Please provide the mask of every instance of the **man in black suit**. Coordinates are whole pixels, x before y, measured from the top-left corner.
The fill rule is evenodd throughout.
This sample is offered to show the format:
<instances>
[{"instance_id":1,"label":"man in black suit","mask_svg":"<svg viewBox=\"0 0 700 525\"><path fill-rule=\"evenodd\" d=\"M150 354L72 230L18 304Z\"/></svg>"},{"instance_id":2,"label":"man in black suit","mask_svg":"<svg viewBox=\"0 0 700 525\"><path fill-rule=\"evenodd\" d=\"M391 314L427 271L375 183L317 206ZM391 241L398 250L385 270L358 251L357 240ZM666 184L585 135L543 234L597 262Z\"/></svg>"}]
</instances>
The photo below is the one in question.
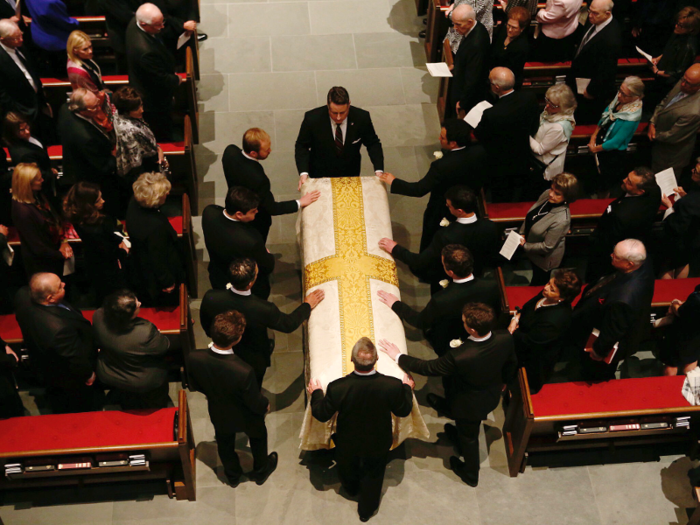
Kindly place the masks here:
<instances>
[{"instance_id":1,"label":"man in black suit","mask_svg":"<svg viewBox=\"0 0 700 525\"><path fill-rule=\"evenodd\" d=\"M540 112L535 95L528 90L514 91L515 77L508 68L499 67L493 69L489 75L491 90L496 99L494 106L484 111L481 121L474 131L475 136L483 145L494 171L490 183L492 202L511 202L519 199L527 180L528 162L532 155L529 138L535 135L539 126L539 116Z\"/></svg>"},{"instance_id":2,"label":"man in black suit","mask_svg":"<svg viewBox=\"0 0 700 525\"><path fill-rule=\"evenodd\" d=\"M265 300L270 296L270 276L274 269L275 261L274 256L266 249L264 240L258 231L251 224L258 211L259 200L256 194L243 187L234 186L230 188L226 197L225 208L213 204L206 207L202 214L202 229L210 260L208 268L211 285L214 289L224 290L228 282L229 266L234 259L248 257L256 261L260 273L251 293Z\"/></svg>"},{"instance_id":3,"label":"man in black suit","mask_svg":"<svg viewBox=\"0 0 700 525\"><path fill-rule=\"evenodd\" d=\"M585 283L593 283L601 277L613 271L609 261L610 255L618 242L628 238L634 238L646 242L658 213L661 202L661 192L655 180L654 173L647 167L637 167L624 179L621 186L625 194L612 202L601 216L595 229L589 239L589 256L587 264Z\"/></svg>"},{"instance_id":4,"label":"man in black suit","mask_svg":"<svg viewBox=\"0 0 700 525\"><path fill-rule=\"evenodd\" d=\"M379 373L374 369L378 358L376 347L368 337L361 337L353 347L351 358L355 368L353 373L329 383L324 395L319 379L311 379L308 388L313 416L321 422L327 422L338 412L336 433L332 437L335 446L335 457L341 484L351 496L358 495L358 513L361 521L367 522L378 508L388 453L393 443L392 430L392 414L398 417L407 417L413 408L413 382L408 376L404 376L403 385L400 380Z\"/></svg>"},{"instance_id":5,"label":"man in black suit","mask_svg":"<svg viewBox=\"0 0 700 525\"><path fill-rule=\"evenodd\" d=\"M261 385L267 368L271 365L270 359L274 346L274 341L268 337L266 330L270 329L285 333L290 333L296 330L304 321L308 320L312 309L316 307L324 297L324 293L321 289L310 293L302 304L289 314L283 312L274 304L251 294L257 275L257 266L254 260L247 257L233 260L230 266L230 286L225 290L209 290L203 297L200 308L200 322L205 331L209 336L213 319L220 313L230 310L240 311L246 317L247 325L242 341L243 349L237 354L253 368L259 385Z\"/></svg>"},{"instance_id":6,"label":"man in black suit","mask_svg":"<svg viewBox=\"0 0 700 525\"><path fill-rule=\"evenodd\" d=\"M37 69L30 58L21 49L24 41L22 31L14 21L3 18L0 22L0 72L0 117L11 111L25 115L31 123L33 132L45 145L52 144L55 134L53 130L51 121L52 111L46 100L41 80Z\"/></svg>"},{"instance_id":7,"label":"man in black suit","mask_svg":"<svg viewBox=\"0 0 700 525\"><path fill-rule=\"evenodd\" d=\"M429 201L424 214L420 251L427 249L434 235L440 228L440 221L449 215L444 198L446 192L454 185L465 184L476 192L480 190L486 178L486 152L481 144L470 144L470 128L462 119L446 119L442 125L439 139L442 152L442 156L431 163L429 171L419 182L408 182L398 178L390 173L379 174L379 178L390 186L392 194L420 197L430 193Z\"/></svg>"},{"instance_id":8,"label":"man in black suit","mask_svg":"<svg viewBox=\"0 0 700 525\"><path fill-rule=\"evenodd\" d=\"M463 36L454 58L453 76L446 106L446 117L452 117L457 116L462 112L468 113L472 107L486 98L486 84L488 72L488 60L490 53L490 38L487 30L482 23L476 20L476 15L473 8L466 4L460 4L452 11L452 20L455 30Z\"/></svg>"},{"instance_id":9,"label":"man in black suit","mask_svg":"<svg viewBox=\"0 0 700 525\"><path fill-rule=\"evenodd\" d=\"M37 273L32 276L28 287L24 287L17 292L15 299L16 317L33 363L47 386L47 397L53 413L70 413L94 410L94 393L92 387L96 377L93 368L95 353L91 324L82 314L64 301L65 293L65 285L57 275L48 273Z\"/></svg>"},{"instance_id":10,"label":"man in black suit","mask_svg":"<svg viewBox=\"0 0 700 525\"><path fill-rule=\"evenodd\" d=\"M222 462L227 479L233 487L237 486L243 473L236 450L236 433L243 432L248 436L254 461L253 470L247 476L259 485L264 483L277 466L278 455L275 451L268 455L267 432L264 418L270 409L270 403L262 394L253 369L238 356L240 342L246 326L245 316L234 310L217 315L212 325L211 336L212 342L208 350L192 352L189 356L189 372L198 389L207 396L209 416L214 427L219 456Z\"/></svg>"},{"instance_id":11,"label":"man in black suit","mask_svg":"<svg viewBox=\"0 0 700 525\"><path fill-rule=\"evenodd\" d=\"M271 152L271 140L269 136L264 130L257 128L251 128L245 132L242 143L243 149L233 144L228 146L223 154L222 163L228 187L239 186L244 187L254 192L260 200L258 213L251 224L259 231L266 243L273 216L293 213L316 201L320 195L319 191L309 192L298 200L293 200L277 202L270 188L270 182L260 162L268 158Z\"/></svg>"},{"instance_id":12,"label":"man in black suit","mask_svg":"<svg viewBox=\"0 0 700 525\"><path fill-rule=\"evenodd\" d=\"M652 262L646 260L646 249L641 241L634 239L626 239L616 244L612 253L612 266L615 272L599 279L597 283L589 285L584 292L574 311L570 341L575 345L582 361L583 379L588 380L603 380L614 379L618 363L638 351L640 343L648 333L651 304L654 292L655 278ZM601 332L592 347L592 351L581 352L594 327ZM604 361L611 353L617 344L617 349L609 364Z\"/></svg>"},{"instance_id":13,"label":"man in black suit","mask_svg":"<svg viewBox=\"0 0 700 525\"><path fill-rule=\"evenodd\" d=\"M100 186L105 202L105 212L113 216L123 218L131 189L116 173L116 160L113 154L116 143L116 136L114 130L108 131L93 120L102 105L93 92L80 88L73 91L68 104L63 105L59 110L58 129L63 150L63 165L64 175L59 181L60 185L66 188L80 181L92 182Z\"/></svg>"},{"instance_id":14,"label":"man in black suit","mask_svg":"<svg viewBox=\"0 0 700 525\"><path fill-rule=\"evenodd\" d=\"M461 333L461 309L466 303L476 301L486 303L500 314L500 295L497 283L493 280L486 280L474 277L473 272L474 260L469 250L463 246L452 244L444 247L441 253L444 271L451 280L444 289L434 294L424 309L420 313L401 301L395 295L382 290L377 292L381 302L387 305L406 323L422 330L436 353L441 356L448 350L449 342Z\"/></svg>"},{"instance_id":15,"label":"man in black suit","mask_svg":"<svg viewBox=\"0 0 700 525\"><path fill-rule=\"evenodd\" d=\"M613 18L612 10L613 4L612 0L593 0L589 6L588 16L590 25L577 47L566 81L576 95L578 105L575 115L577 124L585 125L597 123L603 111L616 94L616 84L617 62L621 54L622 42L621 30L617 20ZM579 82L591 81L585 86L577 87L577 78Z\"/></svg>"},{"instance_id":16,"label":"man in black suit","mask_svg":"<svg viewBox=\"0 0 700 525\"><path fill-rule=\"evenodd\" d=\"M144 119L150 126L157 140L165 142L173 140L172 103L175 92L182 80L175 72L175 60L159 36L165 26L163 13L155 5L147 3L138 8L126 31L126 49L129 80L131 85L138 90L142 97L144 106Z\"/></svg>"},{"instance_id":17,"label":"man in black suit","mask_svg":"<svg viewBox=\"0 0 700 525\"><path fill-rule=\"evenodd\" d=\"M374 129L369 112L351 105L349 95L345 87L332 87L327 96L327 105L306 112L295 145L295 160L300 177L298 187L299 191L307 177L317 178L359 176L361 167L361 157L360 150L364 143L376 173L384 172L384 159L381 143Z\"/></svg>"},{"instance_id":18,"label":"man in black suit","mask_svg":"<svg viewBox=\"0 0 700 525\"><path fill-rule=\"evenodd\" d=\"M380 348L397 362L403 370L429 376L442 376L445 387L446 400L434 394L428 394L428 403L439 412L455 420L456 427L446 423L445 431L465 461L454 455L450 459L450 467L464 482L473 487L477 486L480 467L479 456L479 432L481 423L498 405L503 387L514 379L518 368L512 335L505 330L495 330L496 316L491 308L481 303L469 303L462 309L462 319L468 336L438 359L427 361L402 354L394 344L384 340L380 341Z\"/></svg>"},{"instance_id":19,"label":"man in black suit","mask_svg":"<svg viewBox=\"0 0 700 525\"><path fill-rule=\"evenodd\" d=\"M427 248L418 253L413 253L389 238L382 238L379 242L379 246L396 259L407 264L413 274L430 282L432 295L441 290L439 282L447 278L441 260L442 249L447 245L454 244L465 246L474 256L474 273L479 277L483 276L484 267L492 266L499 249L500 237L497 225L487 219L479 219L476 214L478 204L476 194L466 186L458 185L449 189L444 195L449 213L457 219L438 231Z\"/></svg>"}]
</instances>

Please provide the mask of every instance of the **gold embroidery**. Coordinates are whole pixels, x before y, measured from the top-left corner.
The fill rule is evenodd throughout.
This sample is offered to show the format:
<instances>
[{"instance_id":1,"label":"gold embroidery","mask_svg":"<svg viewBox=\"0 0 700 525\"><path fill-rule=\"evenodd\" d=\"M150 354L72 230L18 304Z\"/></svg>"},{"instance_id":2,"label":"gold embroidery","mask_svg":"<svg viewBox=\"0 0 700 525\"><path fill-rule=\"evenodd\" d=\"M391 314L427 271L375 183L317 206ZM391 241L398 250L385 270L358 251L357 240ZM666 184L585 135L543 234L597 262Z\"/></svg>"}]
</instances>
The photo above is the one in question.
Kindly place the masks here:
<instances>
[{"instance_id":1,"label":"gold embroidery","mask_svg":"<svg viewBox=\"0 0 700 525\"><path fill-rule=\"evenodd\" d=\"M373 321L369 281L370 277L399 287L395 263L388 259L368 253L364 216L364 201L360 176L347 178L333 178L331 182L333 201L335 248L335 255L318 260L306 266L304 274L304 289L306 294L308 290L322 283L334 280L338 281L340 318L343 362L343 376L354 369L351 363L351 353L352 347L358 339L364 336L370 337L374 341Z\"/></svg>"}]
</instances>

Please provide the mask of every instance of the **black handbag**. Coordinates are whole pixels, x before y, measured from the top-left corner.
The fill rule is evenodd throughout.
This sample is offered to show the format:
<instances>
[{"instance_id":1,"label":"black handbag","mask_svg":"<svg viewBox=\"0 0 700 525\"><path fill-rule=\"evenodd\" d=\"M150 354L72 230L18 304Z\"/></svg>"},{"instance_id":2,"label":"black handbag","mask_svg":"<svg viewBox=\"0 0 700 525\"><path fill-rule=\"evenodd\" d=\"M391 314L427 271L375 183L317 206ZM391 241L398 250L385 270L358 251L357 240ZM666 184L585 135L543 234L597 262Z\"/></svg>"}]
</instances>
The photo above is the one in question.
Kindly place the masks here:
<instances>
[{"instance_id":1,"label":"black handbag","mask_svg":"<svg viewBox=\"0 0 700 525\"><path fill-rule=\"evenodd\" d=\"M528 159L528 173L531 180L544 180L544 173L549 166L559 157L559 155L554 157L549 163L545 163L533 155L530 155Z\"/></svg>"}]
</instances>

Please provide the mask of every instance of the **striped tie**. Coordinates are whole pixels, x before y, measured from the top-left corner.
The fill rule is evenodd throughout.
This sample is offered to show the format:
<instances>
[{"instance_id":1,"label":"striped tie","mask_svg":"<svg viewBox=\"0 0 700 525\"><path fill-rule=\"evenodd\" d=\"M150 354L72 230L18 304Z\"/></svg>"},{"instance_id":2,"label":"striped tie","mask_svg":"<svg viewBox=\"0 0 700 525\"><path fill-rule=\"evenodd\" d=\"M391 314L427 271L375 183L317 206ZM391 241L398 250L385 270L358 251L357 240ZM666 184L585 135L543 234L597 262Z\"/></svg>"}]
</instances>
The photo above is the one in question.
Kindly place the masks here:
<instances>
[{"instance_id":1,"label":"striped tie","mask_svg":"<svg viewBox=\"0 0 700 525\"><path fill-rule=\"evenodd\" d=\"M341 128L339 124L336 125L335 141L336 151L338 156L341 156L343 152L344 145L343 140L343 136Z\"/></svg>"}]
</instances>

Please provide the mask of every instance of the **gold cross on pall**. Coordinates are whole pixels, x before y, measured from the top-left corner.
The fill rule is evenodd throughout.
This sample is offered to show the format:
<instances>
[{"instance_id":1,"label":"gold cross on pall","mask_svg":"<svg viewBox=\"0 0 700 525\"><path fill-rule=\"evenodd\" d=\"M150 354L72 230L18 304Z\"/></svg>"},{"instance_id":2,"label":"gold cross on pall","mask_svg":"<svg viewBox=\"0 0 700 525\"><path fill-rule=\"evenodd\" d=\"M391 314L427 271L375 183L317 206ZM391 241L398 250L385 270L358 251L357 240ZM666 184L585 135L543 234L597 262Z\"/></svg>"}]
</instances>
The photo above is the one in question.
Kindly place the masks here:
<instances>
[{"instance_id":1,"label":"gold cross on pall","mask_svg":"<svg viewBox=\"0 0 700 525\"><path fill-rule=\"evenodd\" d=\"M304 277L304 296L312 288L324 282L337 281L338 285L343 364L343 376L352 371L351 356L352 347L361 337L366 336L374 341L374 330L369 279L375 279L398 287L398 278L395 264L392 260L368 253L364 214L364 202L361 177L357 177L331 178L335 244L335 255L321 259L305 266Z\"/></svg>"}]
</instances>

